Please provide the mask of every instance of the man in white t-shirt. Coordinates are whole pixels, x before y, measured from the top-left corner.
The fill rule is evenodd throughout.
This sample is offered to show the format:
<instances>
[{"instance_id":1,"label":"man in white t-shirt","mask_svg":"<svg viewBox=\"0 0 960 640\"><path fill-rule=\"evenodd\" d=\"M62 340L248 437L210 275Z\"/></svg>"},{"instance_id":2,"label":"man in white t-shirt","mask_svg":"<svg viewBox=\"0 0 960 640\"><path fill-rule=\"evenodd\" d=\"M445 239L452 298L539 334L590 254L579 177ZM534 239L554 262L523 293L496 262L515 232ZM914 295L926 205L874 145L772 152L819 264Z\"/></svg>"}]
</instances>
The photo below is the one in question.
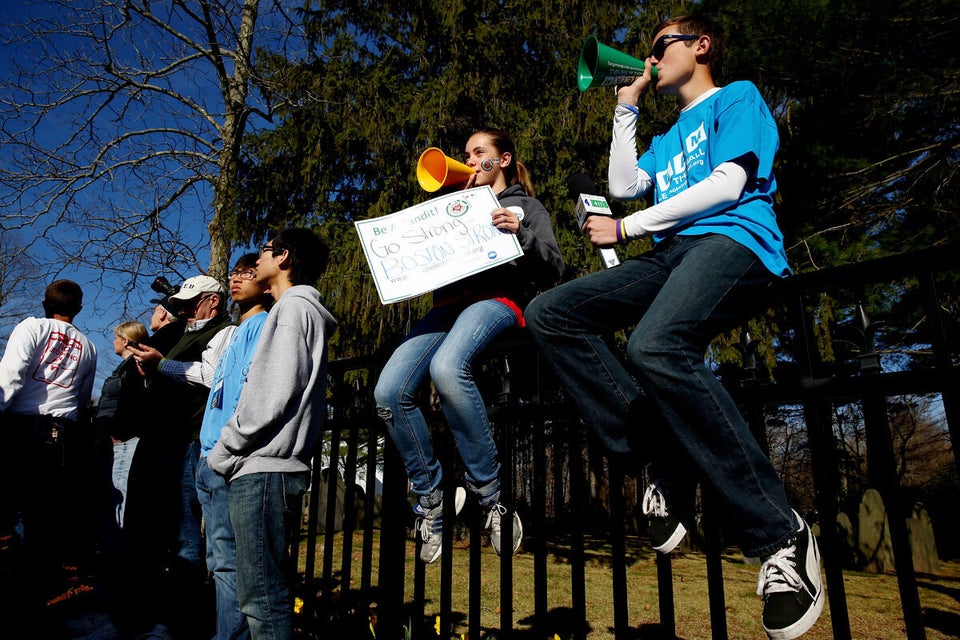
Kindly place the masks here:
<instances>
[{"instance_id":1,"label":"man in white t-shirt","mask_svg":"<svg viewBox=\"0 0 960 640\"><path fill-rule=\"evenodd\" d=\"M0 528L18 532L25 571L11 582L13 594L22 606L16 608L22 615L30 615L62 586L62 552L66 543L61 537L69 512L68 488L76 484L76 479L68 478L66 442L76 440L77 419L82 408L89 404L96 371L97 357L94 345L71 323L82 307L82 289L71 280L58 280L47 286L43 302L44 318L30 317L20 322L11 333L0 364L0 432L9 448L4 470L3 495Z\"/></svg>"},{"instance_id":2,"label":"man in white t-shirt","mask_svg":"<svg viewBox=\"0 0 960 640\"><path fill-rule=\"evenodd\" d=\"M0 413L52 417L75 421L80 408L89 402L94 381L97 359L95 347L71 322L82 307L82 290L74 281L58 279L47 287L43 305L45 312L45 318L30 317L20 322L11 334L0 365Z\"/></svg>"}]
</instances>

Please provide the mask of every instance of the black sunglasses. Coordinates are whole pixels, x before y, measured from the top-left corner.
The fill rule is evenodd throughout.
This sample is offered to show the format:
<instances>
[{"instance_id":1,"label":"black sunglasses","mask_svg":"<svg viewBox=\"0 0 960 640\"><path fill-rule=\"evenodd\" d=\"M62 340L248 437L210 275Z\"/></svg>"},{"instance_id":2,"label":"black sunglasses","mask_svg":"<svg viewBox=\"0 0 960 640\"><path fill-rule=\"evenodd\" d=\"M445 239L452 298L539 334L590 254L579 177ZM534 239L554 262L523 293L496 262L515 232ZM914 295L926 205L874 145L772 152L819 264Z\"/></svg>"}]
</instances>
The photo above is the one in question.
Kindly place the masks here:
<instances>
[{"instance_id":1,"label":"black sunglasses","mask_svg":"<svg viewBox=\"0 0 960 640\"><path fill-rule=\"evenodd\" d=\"M665 34L656 41L651 51L650 57L658 59L662 59L666 49L669 45L676 42L696 40L700 37L699 35Z\"/></svg>"}]
</instances>

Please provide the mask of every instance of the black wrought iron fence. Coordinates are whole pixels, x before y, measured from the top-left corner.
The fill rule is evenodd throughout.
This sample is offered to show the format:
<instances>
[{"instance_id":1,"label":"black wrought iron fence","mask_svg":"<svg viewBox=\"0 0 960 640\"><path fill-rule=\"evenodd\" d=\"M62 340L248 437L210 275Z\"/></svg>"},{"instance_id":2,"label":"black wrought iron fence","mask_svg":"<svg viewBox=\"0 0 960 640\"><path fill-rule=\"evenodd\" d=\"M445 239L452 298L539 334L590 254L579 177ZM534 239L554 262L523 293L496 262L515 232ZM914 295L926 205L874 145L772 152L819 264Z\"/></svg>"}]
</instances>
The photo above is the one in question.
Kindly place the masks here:
<instances>
[{"instance_id":1,"label":"black wrought iron fence","mask_svg":"<svg viewBox=\"0 0 960 640\"><path fill-rule=\"evenodd\" d=\"M548 605L550 593L562 592L569 603L563 618L565 637L585 638L592 624L586 601L585 559L602 539L609 563L614 636L631 638L626 572L630 540L645 533L636 511L643 485L642 470L608 459L582 428L576 413L521 331L497 343L486 356L481 378L503 465L502 490L522 516L525 536L522 552L533 556L532 580L518 586L509 555L499 560L499 602L481 602L481 524L479 509L468 507L458 525L451 517L444 520L443 552L437 569L415 561L406 475L376 416L371 392L382 363L375 357L331 362L330 410L324 448L315 465L320 470L311 490L299 569L303 606L297 621L303 634L360 633L379 638L432 637L452 627L455 615L473 639L482 638L481 610L499 609L498 638L511 638L519 619L539 637L552 637L559 622ZM856 403L862 410L869 470L868 485L880 492L887 509L906 637L912 640L926 637L906 521L912 505L900 484L888 420L889 398L912 394L938 395L958 468L960 392L956 323L960 249L944 247L788 278L763 302L765 326L777 328L763 343L776 349L775 357L760 358L755 334L743 331L741 366L723 372L760 442L766 444L769 417L781 406L798 406L807 438L821 545L833 638L851 638L844 579L844 553L835 522L842 507L838 437L829 410L841 404ZM708 493L702 496L702 537L698 540L706 557L712 638L727 638L721 533ZM660 632L672 638L676 630L670 557L657 557ZM877 340L883 326L872 318L871 300L877 301L878 311L909 319L910 327L893 330L899 345ZM569 566L569 578L559 582L548 577L548 565L560 552ZM426 571L440 571L439 604L426 602ZM469 591L467 611L452 611L452 594ZM457 469L453 443L437 448L449 452L444 468ZM515 592L522 591L532 610L523 612L515 607ZM846 353L829 357L830 332ZM440 413L432 412L437 438L445 438ZM469 539L468 549L454 548L454 537ZM834 313L831 322L820 312L826 304ZM426 617L427 610L440 612L436 619ZM895 362L884 371L884 359ZM445 476L453 484L456 471Z\"/></svg>"}]
</instances>

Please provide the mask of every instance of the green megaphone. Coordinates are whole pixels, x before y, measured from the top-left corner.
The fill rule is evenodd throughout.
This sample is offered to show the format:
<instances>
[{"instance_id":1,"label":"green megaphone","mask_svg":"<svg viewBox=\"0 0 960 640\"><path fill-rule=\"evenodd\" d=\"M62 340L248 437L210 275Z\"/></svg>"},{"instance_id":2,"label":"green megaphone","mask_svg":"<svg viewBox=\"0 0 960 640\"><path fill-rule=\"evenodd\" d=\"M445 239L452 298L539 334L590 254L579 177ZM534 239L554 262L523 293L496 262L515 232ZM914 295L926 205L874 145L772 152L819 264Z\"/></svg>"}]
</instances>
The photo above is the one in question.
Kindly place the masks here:
<instances>
[{"instance_id":1,"label":"green megaphone","mask_svg":"<svg viewBox=\"0 0 960 640\"><path fill-rule=\"evenodd\" d=\"M578 67L578 86L581 92L591 87L610 86L615 86L632 83L638 76L642 75L644 68L643 61L600 43L594 35L587 37L582 47ZM657 69L655 65L651 70L653 78L657 78Z\"/></svg>"}]
</instances>

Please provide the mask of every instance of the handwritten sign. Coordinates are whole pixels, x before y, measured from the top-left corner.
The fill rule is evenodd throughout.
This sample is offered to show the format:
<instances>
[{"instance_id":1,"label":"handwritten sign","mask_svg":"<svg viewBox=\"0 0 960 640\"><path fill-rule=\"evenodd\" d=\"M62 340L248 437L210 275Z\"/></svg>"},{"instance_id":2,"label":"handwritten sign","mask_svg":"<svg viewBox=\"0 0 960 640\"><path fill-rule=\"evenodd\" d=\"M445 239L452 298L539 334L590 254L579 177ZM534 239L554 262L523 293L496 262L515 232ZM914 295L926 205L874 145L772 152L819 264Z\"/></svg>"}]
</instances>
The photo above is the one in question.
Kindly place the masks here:
<instances>
[{"instance_id":1,"label":"handwritten sign","mask_svg":"<svg viewBox=\"0 0 960 640\"><path fill-rule=\"evenodd\" d=\"M354 222L382 304L389 304L418 296L455 281L523 256L516 234L501 231L492 224L492 210L501 207L489 186L465 190L435 198L418 205L378 218Z\"/></svg>"}]
</instances>

